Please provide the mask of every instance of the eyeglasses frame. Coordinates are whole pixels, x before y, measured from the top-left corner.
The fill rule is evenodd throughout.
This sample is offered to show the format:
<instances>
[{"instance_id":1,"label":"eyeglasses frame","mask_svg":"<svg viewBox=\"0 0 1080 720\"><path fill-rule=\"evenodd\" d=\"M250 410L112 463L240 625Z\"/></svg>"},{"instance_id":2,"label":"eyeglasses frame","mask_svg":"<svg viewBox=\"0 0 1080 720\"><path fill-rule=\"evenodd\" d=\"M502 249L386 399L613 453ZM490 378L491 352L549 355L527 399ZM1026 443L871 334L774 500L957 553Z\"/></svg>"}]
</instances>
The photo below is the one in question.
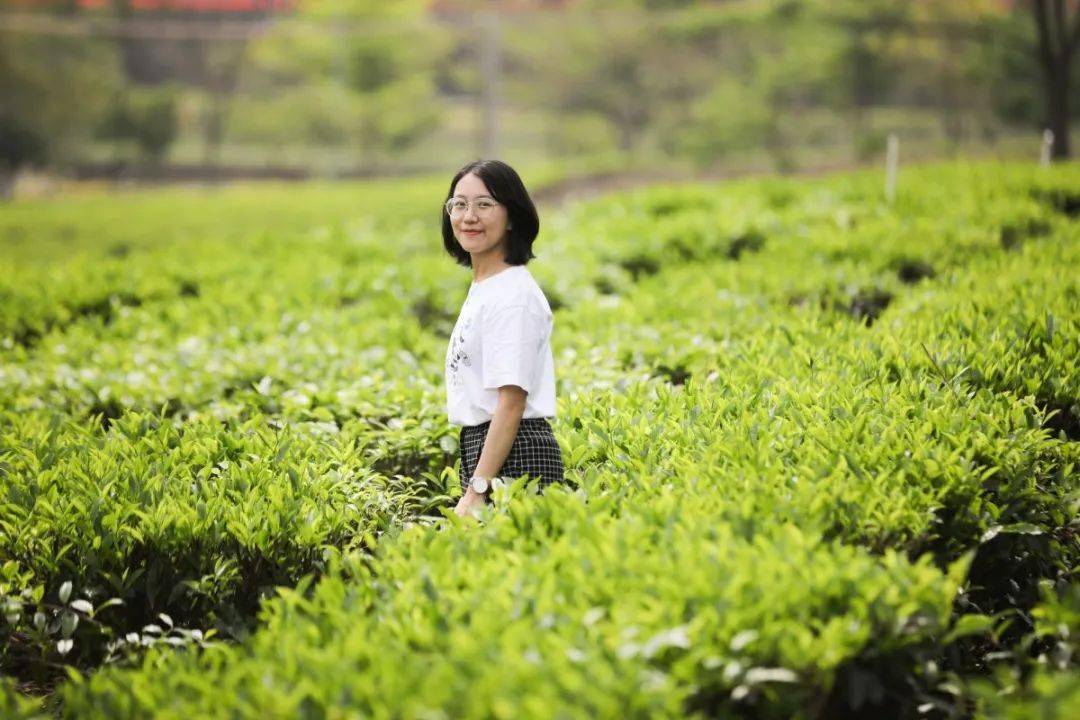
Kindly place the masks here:
<instances>
[{"instance_id":1,"label":"eyeglasses frame","mask_svg":"<svg viewBox=\"0 0 1080 720\"><path fill-rule=\"evenodd\" d=\"M443 206L449 217L454 217L451 208L451 204L457 201L463 201L466 205L465 211L461 215L462 218L472 209L478 216L482 216L478 208L473 205L480 200L490 200L493 204L492 209L488 211L494 210L494 206L502 205L500 202L489 196L482 196L469 200L463 200L460 198L449 198Z\"/></svg>"}]
</instances>

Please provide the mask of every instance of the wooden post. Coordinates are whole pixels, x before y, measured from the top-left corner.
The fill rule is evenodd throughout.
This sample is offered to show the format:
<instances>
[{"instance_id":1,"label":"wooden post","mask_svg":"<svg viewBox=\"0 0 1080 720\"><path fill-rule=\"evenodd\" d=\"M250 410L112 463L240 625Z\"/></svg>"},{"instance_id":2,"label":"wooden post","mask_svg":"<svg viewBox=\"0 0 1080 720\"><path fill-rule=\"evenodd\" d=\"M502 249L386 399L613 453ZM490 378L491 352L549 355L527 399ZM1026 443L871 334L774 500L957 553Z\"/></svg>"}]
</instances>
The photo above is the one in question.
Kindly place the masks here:
<instances>
[{"instance_id":1,"label":"wooden post","mask_svg":"<svg viewBox=\"0 0 1080 720\"><path fill-rule=\"evenodd\" d=\"M481 41L480 58L480 71L481 79L479 145L482 156L489 159L496 156L498 149L498 84L501 60L500 54L500 24L497 12L485 11L479 17L478 29Z\"/></svg>"},{"instance_id":2,"label":"wooden post","mask_svg":"<svg viewBox=\"0 0 1080 720\"><path fill-rule=\"evenodd\" d=\"M1047 167L1051 164L1052 151L1054 143L1054 134L1052 130L1048 129L1044 129L1042 136L1042 141L1040 153L1040 166Z\"/></svg>"},{"instance_id":3,"label":"wooden post","mask_svg":"<svg viewBox=\"0 0 1080 720\"><path fill-rule=\"evenodd\" d=\"M890 133L887 140L886 175L885 191L887 202L892 203L895 196L896 182L898 166L899 140L896 133Z\"/></svg>"}]
</instances>

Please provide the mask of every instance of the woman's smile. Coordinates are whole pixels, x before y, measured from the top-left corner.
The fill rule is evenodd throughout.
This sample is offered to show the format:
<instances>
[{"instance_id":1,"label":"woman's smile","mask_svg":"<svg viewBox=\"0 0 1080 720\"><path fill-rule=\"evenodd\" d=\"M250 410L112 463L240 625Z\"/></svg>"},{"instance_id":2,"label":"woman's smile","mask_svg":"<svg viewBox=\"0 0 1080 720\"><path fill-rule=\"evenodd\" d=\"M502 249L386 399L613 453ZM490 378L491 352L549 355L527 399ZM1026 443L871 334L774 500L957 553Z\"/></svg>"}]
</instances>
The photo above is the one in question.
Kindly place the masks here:
<instances>
[{"instance_id":1,"label":"woman's smile","mask_svg":"<svg viewBox=\"0 0 1080 720\"><path fill-rule=\"evenodd\" d=\"M467 173L455 183L451 195L447 200L446 207L455 240L460 248L469 255L475 277L484 277L504 267L508 240L509 221L507 208L495 199L484 182L475 174Z\"/></svg>"}]
</instances>

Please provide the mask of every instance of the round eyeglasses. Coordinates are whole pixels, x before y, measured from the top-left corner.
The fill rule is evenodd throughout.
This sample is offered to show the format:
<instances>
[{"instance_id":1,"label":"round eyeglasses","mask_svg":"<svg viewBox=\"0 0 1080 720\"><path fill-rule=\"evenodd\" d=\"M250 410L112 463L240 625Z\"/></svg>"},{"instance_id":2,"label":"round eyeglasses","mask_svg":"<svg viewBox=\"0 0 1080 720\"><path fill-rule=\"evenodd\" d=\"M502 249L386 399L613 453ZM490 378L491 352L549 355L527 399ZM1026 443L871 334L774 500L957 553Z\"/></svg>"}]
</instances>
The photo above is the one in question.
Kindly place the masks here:
<instances>
[{"instance_id":1,"label":"round eyeglasses","mask_svg":"<svg viewBox=\"0 0 1080 720\"><path fill-rule=\"evenodd\" d=\"M470 203L462 199L452 198L448 200L445 205L446 212L453 218L457 218L465 215L470 205L478 216L486 216L492 212L499 203L493 199L484 197L486 198L479 198Z\"/></svg>"}]
</instances>

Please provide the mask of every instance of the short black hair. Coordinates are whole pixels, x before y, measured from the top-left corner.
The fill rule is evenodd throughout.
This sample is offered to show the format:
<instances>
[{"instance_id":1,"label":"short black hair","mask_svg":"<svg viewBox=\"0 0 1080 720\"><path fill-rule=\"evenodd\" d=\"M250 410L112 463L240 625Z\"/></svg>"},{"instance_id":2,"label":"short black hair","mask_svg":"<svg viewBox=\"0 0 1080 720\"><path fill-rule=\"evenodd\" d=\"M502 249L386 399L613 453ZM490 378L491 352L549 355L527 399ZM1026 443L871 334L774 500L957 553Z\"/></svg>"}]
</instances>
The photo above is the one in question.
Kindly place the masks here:
<instances>
[{"instance_id":1,"label":"short black hair","mask_svg":"<svg viewBox=\"0 0 1080 720\"><path fill-rule=\"evenodd\" d=\"M532 251L532 246L539 231L539 218L534 204L517 172L509 165L498 160L476 160L466 164L453 177L445 201L450 199L459 180L467 174L473 174L481 179L494 199L507 209L509 226L505 261L512 265L524 265L535 256ZM471 268L471 255L461 247L455 236L449 215L442 209L442 231L445 249L461 265Z\"/></svg>"}]
</instances>

